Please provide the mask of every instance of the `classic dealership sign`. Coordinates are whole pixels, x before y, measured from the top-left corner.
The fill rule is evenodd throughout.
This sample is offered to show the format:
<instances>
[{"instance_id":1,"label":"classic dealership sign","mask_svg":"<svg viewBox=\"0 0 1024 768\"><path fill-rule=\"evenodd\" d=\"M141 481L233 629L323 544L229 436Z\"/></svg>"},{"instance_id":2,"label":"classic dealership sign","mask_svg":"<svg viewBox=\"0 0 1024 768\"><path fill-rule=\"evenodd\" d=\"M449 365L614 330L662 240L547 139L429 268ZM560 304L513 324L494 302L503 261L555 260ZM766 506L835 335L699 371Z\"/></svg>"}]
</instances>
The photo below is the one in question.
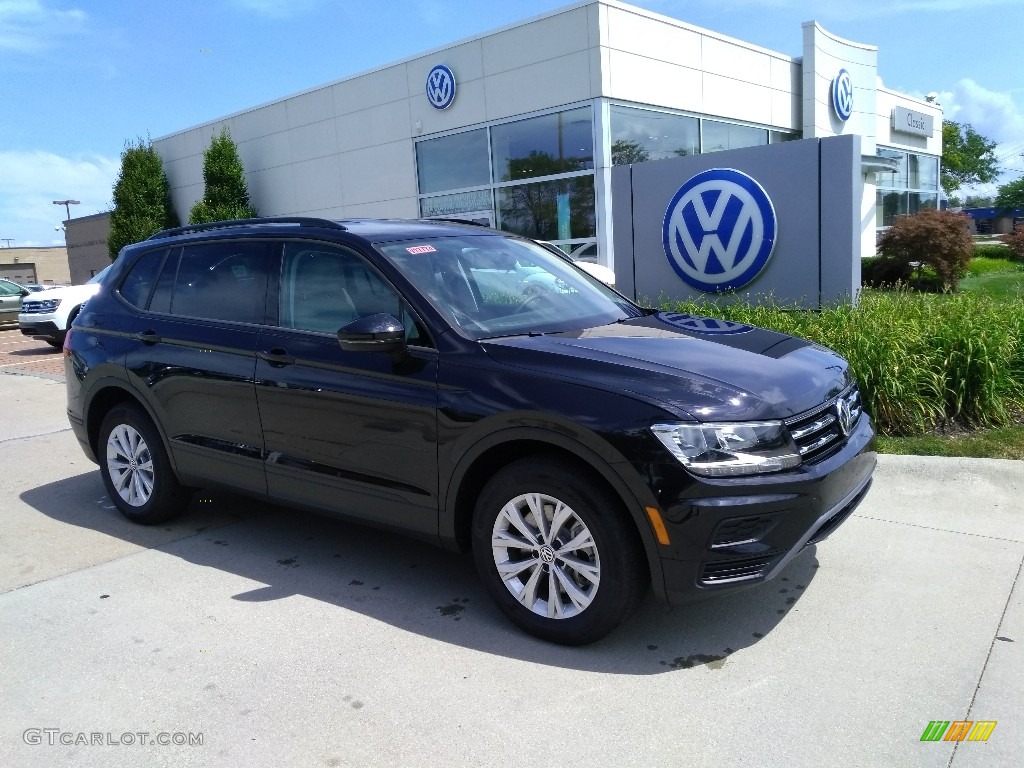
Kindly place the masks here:
<instances>
[{"instance_id":1,"label":"classic dealership sign","mask_svg":"<svg viewBox=\"0 0 1024 768\"><path fill-rule=\"evenodd\" d=\"M934 119L932 115L916 112L906 108L897 106L893 108L891 120L892 131L930 137L934 135Z\"/></svg>"}]
</instances>

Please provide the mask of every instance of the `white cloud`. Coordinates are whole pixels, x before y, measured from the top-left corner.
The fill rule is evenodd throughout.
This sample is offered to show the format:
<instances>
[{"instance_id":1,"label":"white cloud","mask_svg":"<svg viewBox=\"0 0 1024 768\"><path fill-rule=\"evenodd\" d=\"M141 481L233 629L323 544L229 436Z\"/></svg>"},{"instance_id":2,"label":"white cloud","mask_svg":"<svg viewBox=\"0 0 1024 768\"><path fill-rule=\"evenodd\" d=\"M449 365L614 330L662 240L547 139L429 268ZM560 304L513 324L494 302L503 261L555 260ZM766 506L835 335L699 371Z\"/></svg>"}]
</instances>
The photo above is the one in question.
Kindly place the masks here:
<instances>
[{"instance_id":1,"label":"white cloud","mask_svg":"<svg viewBox=\"0 0 1024 768\"><path fill-rule=\"evenodd\" d=\"M54 229L66 218L65 208L53 205L53 200L76 199L81 205L71 206L71 217L88 215L109 209L112 203L112 188L120 168L120 159L96 155L77 155L67 157L44 151L0 151L0 176L3 180L0 190L0 238L14 238L14 245L26 245L33 242L52 242Z\"/></svg>"},{"instance_id":2,"label":"white cloud","mask_svg":"<svg viewBox=\"0 0 1024 768\"><path fill-rule=\"evenodd\" d=\"M7 50L24 53L33 53L50 47L59 37L82 30L87 18L86 12L73 7L65 10L45 7L39 0L0 0L0 51Z\"/></svg>"}]
</instances>

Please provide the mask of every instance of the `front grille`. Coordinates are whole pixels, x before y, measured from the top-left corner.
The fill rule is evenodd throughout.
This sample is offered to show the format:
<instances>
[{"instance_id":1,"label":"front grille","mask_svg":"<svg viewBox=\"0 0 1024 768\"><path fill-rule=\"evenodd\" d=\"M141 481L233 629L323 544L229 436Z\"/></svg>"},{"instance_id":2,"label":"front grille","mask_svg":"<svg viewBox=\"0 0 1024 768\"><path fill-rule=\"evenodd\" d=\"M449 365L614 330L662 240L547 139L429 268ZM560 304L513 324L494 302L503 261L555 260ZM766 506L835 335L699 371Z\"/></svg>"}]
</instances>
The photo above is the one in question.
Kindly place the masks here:
<instances>
[{"instance_id":1,"label":"front grille","mask_svg":"<svg viewBox=\"0 0 1024 768\"><path fill-rule=\"evenodd\" d=\"M56 307L44 307L42 302L34 301L23 301L21 311L24 314L43 314L53 312Z\"/></svg>"},{"instance_id":2,"label":"front grille","mask_svg":"<svg viewBox=\"0 0 1024 768\"><path fill-rule=\"evenodd\" d=\"M758 557L705 563L700 580L704 585L713 585L753 580L762 577L769 565L778 557L778 553L772 553Z\"/></svg>"},{"instance_id":3,"label":"front grille","mask_svg":"<svg viewBox=\"0 0 1024 768\"><path fill-rule=\"evenodd\" d=\"M804 463L813 463L824 458L842 445L850 431L854 428L862 414L862 406L858 388L854 385L832 400L817 408L793 418L787 419L786 423L797 446Z\"/></svg>"}]
</instances>

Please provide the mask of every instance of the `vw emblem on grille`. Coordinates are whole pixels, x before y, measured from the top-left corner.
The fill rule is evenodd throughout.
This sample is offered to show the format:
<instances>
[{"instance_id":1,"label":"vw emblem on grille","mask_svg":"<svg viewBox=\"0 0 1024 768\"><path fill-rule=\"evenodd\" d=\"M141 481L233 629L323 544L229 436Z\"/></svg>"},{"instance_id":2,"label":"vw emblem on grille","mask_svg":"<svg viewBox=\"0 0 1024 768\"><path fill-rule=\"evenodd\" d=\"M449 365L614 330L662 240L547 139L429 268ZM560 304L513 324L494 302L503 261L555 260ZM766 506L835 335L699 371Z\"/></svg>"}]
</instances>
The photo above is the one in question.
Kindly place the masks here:
<instances>
[{"instance_id":1,"label":"vw emblem on grille","mask_svg":"<svg viewBox=\"0 0 1024 768\"><path fill-rule=\"evenodd\" d=\"M444 65L436 65L428 74L426 82L426 94L432 106L439 110L443 110L449 107L455 99L456 85L455 77L451 69Z\"/></svg>"},{"instance_id":2,"label":"vw emblem on grille","mask_svg":"<svg viewBox=\"0 0 1024 768\"><path fill-rule=\"evenodd\" d=\"M838 399L836 404L839 426L843 436L848 435L852 426L853 421L853 417L850 406L846 399L842 397Z\"/></svg>"},{"instance_id":3,"label":"vw emblem on grille","mask_svg":"<svg viewBox=\"0 0 1024 768\"><path fill-rule=\"evenodd\" d=\"M835 112L841 121L845 122L851 117L853 108L853 85L851 76L847 70L841 69L835 78L832 83L832 105Z\"/></svg>"},{"instance_id":4,"label":"vw emblem on grille","mask_svg":"<svg viewBox=\"0 0 1024 768\"><path fill-rule=\"evenodd\" d=\"M777 225L776 215L771 201L759 183L746 174L734 169L711 169L696 175L683 184L674 195L666 211L663 226L664 249L671 266L684 282L700 291L713 292L736 290L751 282L765 267L774 249Z\"/></svg>"},{"instance_id":5,"label":"vw emblem on grille","mask_svg":"<svg viewBox=\"0 0 1024 768\"><path fill-rule=\"evenodd\" d=\"M661 321L685 331L710 335L727 335L744 333L754 330L752 326L726 320L704 317L690 314L667 312L657 315Z\"/></svg>"}]
</instances>

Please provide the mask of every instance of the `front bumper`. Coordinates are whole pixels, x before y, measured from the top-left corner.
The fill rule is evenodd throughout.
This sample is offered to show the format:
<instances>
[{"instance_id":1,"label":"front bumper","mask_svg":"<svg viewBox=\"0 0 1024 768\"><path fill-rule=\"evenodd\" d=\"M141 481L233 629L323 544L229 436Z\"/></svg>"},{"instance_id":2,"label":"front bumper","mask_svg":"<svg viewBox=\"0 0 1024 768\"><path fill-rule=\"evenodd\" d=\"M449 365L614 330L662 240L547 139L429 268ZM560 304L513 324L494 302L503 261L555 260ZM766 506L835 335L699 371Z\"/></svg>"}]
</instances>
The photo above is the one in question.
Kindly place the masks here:
<instances>
[{"instance_id":1,"label":"front bumper","mask_svg":"<svg viewBox=\"0 0 1024 768\"><path fill-rule=\"evenodd\" d=\"M50 316L42 315L19 315L18 324L22 334L36 338L41 338L58 340L62 337L63 331Z\"/></svg>"},{"instance_id":2,"label":"front bumper","mask_svg":"<svg viewBox=\"0 0 1024 768\"><path fill-rule=\"evenodd\" d=\"M672 482L665 482L657 498L672 545L662 549L661 563L668 603L675 605L750 587L774 578L804 549L827 538L854 512L869 490L877 461L870 418L863 416L838 453L797 471L714 483L688 481L684 490L672 492Z\"/></svg>"}]
</instances>

